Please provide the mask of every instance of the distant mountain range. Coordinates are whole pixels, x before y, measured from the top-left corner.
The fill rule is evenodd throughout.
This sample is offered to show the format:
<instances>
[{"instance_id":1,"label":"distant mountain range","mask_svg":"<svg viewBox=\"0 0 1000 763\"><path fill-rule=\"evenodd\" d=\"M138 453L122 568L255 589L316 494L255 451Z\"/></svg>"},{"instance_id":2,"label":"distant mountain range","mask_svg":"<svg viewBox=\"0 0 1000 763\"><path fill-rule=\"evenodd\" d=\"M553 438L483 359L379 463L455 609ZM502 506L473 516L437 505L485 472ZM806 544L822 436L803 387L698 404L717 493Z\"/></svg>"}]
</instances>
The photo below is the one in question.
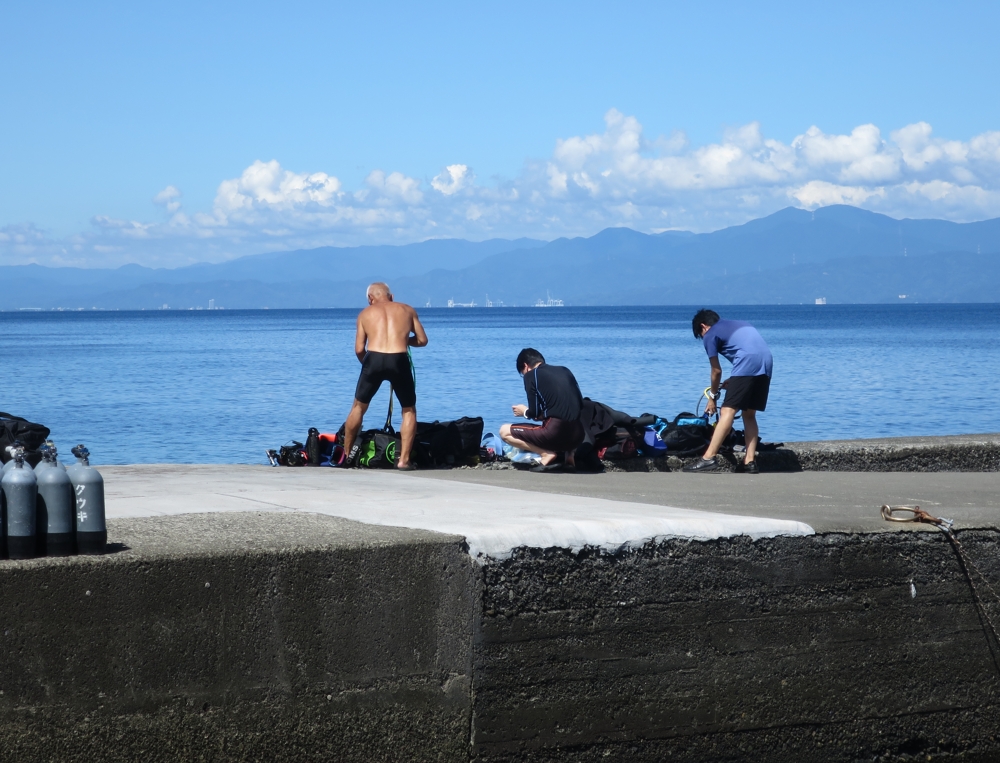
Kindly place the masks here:
<instances>
[{"instance_id":1,"label":"distant mountain range","mask_svg":"<svg viewBox=\"0 0 1000 763\"><path fill-rule=\"evenodd\" d=\"M848 206L830 206L812 212L791 208L745 224L705 234L673 231L651 236L625 228L609 228L590 238L558 239L549 243L530 239L484 241L434 240L404 246L336 247L248 256L220 264L204 264L175 269L152 269L131 265L112 270L16 266L0 267L0 310L31 308L184 309L200 307L257 308L357 307L363 305L366 285L373 280L388 280L397 298L418 305L445 306L450 299L458 303L529 305L552 296L568 305L723 304L851 303L918 302L1000 302L1000 219L961 224L938 220L900 220Z\"/></svg>"}]
</instances>

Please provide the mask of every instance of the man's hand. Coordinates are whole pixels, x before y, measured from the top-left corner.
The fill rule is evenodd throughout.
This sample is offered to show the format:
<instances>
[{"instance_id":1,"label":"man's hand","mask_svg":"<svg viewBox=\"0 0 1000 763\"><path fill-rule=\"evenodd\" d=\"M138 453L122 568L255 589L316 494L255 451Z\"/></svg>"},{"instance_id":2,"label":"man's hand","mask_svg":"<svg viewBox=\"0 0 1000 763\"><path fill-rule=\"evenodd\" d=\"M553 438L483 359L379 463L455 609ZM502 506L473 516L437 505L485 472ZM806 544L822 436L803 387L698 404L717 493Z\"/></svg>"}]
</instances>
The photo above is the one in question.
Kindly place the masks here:
<instances>
[{"instance_id":1,"label":"man's hand","mask_svg":"<svg viewBox=\"0 0 1000 763\"><path fill-rule=\"evenodd\" d=\"M717 404L715 400L709 399L706 405L705 412L708 416L712 416L716 414L717 408Z\"/></svg>"},{"instance_id":2,"label":"man's hand","mask_svg":"<svg viewBox=\"0 0 1000 763\"><path fill-rule=\"evenodd\" d=\"M721 382L720 387L720 389L725 390L727 390L730 379L726 379L725 381Z\"/></svg>"},{"instance_id":3,"label":"man's hand","mask_svg":"<svg viewBox=\"0 0 1000 763\"><path fill-rule=\"evenodd\" d=\"M515 416L523 418L527 410L527 406L522 404L516 404L512 406L512 410Z\"/></svg>"}]
</instances>

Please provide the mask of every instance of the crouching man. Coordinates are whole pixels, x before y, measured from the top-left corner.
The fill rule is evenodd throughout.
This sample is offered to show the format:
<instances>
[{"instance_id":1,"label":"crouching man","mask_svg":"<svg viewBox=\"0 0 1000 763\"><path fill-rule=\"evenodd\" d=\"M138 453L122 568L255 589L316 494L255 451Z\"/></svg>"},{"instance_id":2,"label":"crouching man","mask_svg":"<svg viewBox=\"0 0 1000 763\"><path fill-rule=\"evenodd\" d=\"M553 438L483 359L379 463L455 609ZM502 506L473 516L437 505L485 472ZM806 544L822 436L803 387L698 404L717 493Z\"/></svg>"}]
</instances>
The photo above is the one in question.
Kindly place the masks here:
<instances>
[{"instance_id":1,"label":"crouching man","mask_svg":"<svg viewBox=\"0 0 1000 763\"><path fill-rule=\"evenodd\" d=\"M579 419L582 405L582 397L577 381L568 368L546 364L543 356L536 349L526 348L519 353L516 360L517 369L523 379L528 405L515 404L511 406L514 414L529 420L542 421L542 425L528 424L504 424L500 430L500 436L506 442L521 449L541 455L541 464L530 471L544 472L575 468L574 453L585 437L584 427ZM565 454L563 463L558 462L560 454Z\"/></svg>"}]
</instances>

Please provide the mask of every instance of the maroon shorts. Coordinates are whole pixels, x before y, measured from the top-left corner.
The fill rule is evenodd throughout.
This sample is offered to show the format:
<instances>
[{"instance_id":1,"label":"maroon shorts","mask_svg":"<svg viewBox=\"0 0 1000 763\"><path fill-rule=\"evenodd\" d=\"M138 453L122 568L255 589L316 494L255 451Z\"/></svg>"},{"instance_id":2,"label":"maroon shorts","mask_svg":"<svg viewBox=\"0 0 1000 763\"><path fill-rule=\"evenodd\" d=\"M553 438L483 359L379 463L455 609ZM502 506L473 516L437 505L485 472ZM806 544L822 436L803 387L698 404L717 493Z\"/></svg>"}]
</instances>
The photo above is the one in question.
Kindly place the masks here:
<instances>
[{"instance_id":1,"label":"maroon shorts","mask_svg":"<svg viewBox=\"0 0 1000 763\"><path fill-rule=\"evenodd\" d=\"M512 424L510 432L512 436L545 451L552 452L558 452L574 450L584 441L585 435L583 424L579 420L569 421L551 417L544 420L541 426L529 424Z\"/></svg>"}]
</instances>

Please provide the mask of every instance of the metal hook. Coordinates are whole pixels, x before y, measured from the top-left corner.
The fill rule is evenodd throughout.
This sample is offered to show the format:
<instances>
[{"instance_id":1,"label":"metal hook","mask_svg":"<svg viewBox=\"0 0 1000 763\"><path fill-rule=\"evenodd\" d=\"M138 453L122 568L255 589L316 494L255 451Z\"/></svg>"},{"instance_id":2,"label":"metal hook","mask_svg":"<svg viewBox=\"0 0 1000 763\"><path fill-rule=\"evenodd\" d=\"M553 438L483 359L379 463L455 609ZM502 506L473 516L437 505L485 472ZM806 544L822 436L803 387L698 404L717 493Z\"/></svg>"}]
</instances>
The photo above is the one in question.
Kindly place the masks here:
<instances>
[{"instance_id":1,"label":"metal hook","mask_svg":"<svg viewBox=\"0 0 1000 763\"><path fill-rule=\"evenodd\" d=\"M882 517L887 521L900 522L921 522L920 515L924 513L919 506L914 507L882 505L881 510ZM910 516L897 516L896 514L902 512L908 512Z\"/></svg>"}]
</instances>

